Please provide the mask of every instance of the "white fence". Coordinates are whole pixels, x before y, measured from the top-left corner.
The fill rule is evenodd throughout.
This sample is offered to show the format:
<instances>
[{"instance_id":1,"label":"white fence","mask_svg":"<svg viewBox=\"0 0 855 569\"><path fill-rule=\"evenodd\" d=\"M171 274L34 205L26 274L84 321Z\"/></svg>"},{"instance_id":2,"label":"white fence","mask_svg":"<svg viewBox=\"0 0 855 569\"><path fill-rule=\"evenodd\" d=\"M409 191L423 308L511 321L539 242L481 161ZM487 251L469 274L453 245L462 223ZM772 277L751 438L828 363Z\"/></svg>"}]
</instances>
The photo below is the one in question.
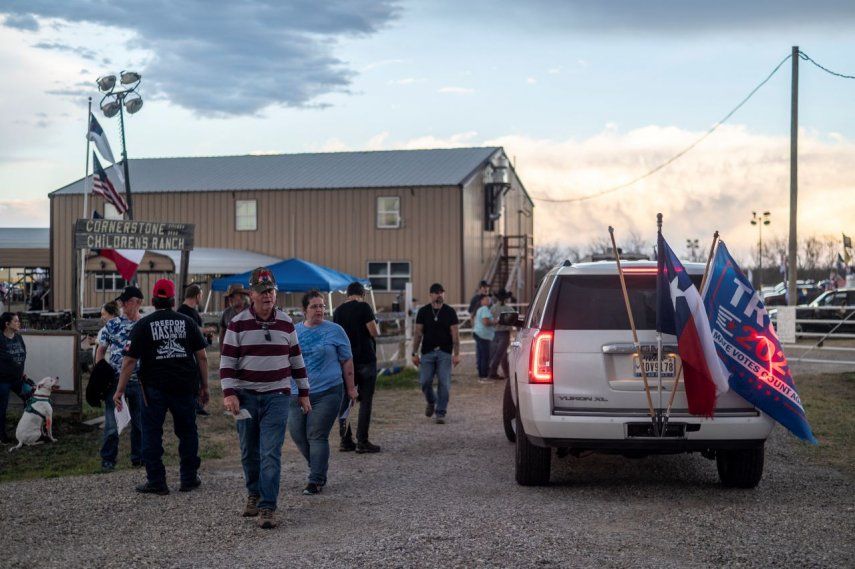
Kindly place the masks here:
<instances>
[{"instance_id":1,"label":"white fence","mask_svg":"<svg viewBox=\"0 0 855 569\"><path fill-rule=\"evenodd\" d=\"M827 345L828 342L855 340L855 306L803 307L784 306L778 308L772 316L778 338L787 349L805 349L795 357L787 357L788 361L819 364L848 365L855 366L855 360L835 359L840 355L855 354L855 346ZM799 339L817 339L812 343L798 343ZM808 358L811 354L825 356L821 358Z\"/></svg>"}]
</instances>

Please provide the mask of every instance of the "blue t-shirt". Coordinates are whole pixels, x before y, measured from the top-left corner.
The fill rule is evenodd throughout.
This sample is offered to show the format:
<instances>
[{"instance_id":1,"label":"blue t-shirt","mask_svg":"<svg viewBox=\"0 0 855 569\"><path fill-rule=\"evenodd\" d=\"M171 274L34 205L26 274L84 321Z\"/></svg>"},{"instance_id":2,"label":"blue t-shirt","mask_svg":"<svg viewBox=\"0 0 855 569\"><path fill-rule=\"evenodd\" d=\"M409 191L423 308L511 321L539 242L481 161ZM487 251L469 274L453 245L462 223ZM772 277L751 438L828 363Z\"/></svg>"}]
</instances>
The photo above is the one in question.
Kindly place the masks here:
<instances>
[{"instance_id":1,"label":"blue t-shirt","mask_svg":"<svg viewBox=\"0 0 855 569\"><path fill-rule=\"evenodd\" d=\"M473 332L483 339L488 340L493 340L495 332L493 326L485 326L483 322L484 318L492 319L492 315L489 306L482 306L475 312L475 321L473 325Z\"/></svg>"},{"instance_id":2,"label":"blue t-shirt","mask_svg":"<svg viewBox=\"0 0 855 569\"><path fill-rule=\"evenodd\" d=\"M296 324L296 331L303 358L305 362L308 374L310 389L312 393L318 393L339 385L343 382L341 362L352 358L352 352L348 338L343 328L337 324L324 320L321 324L313 327L307 327L303 322ZM297 391L296 382L292 379L291 393L296 395Z\"/></svg>"}]
</instances>

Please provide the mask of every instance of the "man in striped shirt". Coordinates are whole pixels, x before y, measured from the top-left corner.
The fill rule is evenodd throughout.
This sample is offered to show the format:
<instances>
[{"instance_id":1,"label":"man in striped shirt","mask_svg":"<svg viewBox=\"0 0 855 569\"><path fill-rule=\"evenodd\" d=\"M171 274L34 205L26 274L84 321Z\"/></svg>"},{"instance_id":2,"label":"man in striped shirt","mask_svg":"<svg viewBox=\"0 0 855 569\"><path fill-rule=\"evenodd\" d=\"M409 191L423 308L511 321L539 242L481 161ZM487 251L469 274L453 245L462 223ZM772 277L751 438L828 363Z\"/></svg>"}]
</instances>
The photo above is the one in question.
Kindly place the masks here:
<instances>
[{"instance_id":1,"label":"man in striped shirt","mask_svg":"<svg viewBox=\"0 0 855 569\"><path fill-rule=\"evenodd\" d=\"M289 317L275 306L277 288L275 279L269 269L262 267L253 270L250 280L251 306L231 319L221 349L220 373L225 409L235 415L245 409L251 417L236 420L241 449L241 456L248 496L243 515L249 517L258 516L258 526L265 529L276 527L275 513L280 481L281 452L284 441L290 396L291 378L295 380L298 390L298 400L304 414L310 412L308 377L293 323Z\"/></svg>"}]
</instances>

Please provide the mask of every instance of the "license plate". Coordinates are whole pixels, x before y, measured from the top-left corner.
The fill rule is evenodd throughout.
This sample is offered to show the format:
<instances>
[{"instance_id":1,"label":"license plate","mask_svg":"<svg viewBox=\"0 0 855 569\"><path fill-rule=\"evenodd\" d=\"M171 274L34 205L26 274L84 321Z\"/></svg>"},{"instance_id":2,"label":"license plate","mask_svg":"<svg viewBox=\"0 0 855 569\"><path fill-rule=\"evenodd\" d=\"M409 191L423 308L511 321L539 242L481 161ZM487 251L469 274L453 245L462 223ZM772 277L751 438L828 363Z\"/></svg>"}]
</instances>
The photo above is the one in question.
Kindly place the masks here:
<instances>
[{"instance_id":1,"label":"license plate","mask_svg":"<svg viewBox=\"0 0 855 569\"><path fill-rule=\"evenodd\" d=\"M654 355L649 356L645 355L643 359L644 370L648 378L655 378L659 377L658 372L658 358ZM675 368L676 358L672 356L665 356L662 361L662 370L661 377L666 378L673 378L675 374ZM638 355L633 355L633 371L635 377L643 377Z\"/></svg>"}]
</instances>

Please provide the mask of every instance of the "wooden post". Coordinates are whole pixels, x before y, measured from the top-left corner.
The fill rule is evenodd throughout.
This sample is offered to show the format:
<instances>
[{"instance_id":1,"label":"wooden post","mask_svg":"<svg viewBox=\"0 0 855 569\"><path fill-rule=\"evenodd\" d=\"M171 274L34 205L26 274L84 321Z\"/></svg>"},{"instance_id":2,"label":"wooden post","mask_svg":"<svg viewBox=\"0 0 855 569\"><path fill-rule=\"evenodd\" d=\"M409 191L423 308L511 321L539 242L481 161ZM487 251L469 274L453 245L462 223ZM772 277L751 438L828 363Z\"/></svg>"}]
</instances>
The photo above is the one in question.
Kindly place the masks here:
<instances>
[{"instance_id":1,"label":"wooden post","mask_svg":"<svg viewBox=\"0 0 855 569\"><path fill-rule=\"evenodd\" d=\"M179 291L182 299L185 290L187 286L188 279L189 263L189 259L190 251L186 249L181 250L180 271L180 284Z\"/></svg>"},{"instance_id":2,"label":"wooden post","mask_svg":"<svg viewBox=\"0 0 855 569\"><path fill-rule=\"evenodd\" d=\"M630 305L619 253L614 236L614 228L609 226L609 231L618 269L621 286L627 312L636 349L636 354L639 360L645 392L647 398L649 414L653 424L654 435L658 435L658 428L647 376L644 367L643 355L641 349Z\"/></svg>"},{"instance_id":3,"label":"wooden post","mask_svg":"<svg viewBox=\"0 0 855 569\"><path fill-rule=\"evenodd\" d=\"M789 256L788 263L788 281L787 285L788 297L788 305L793 306L797 305L797 208L798 186L797 170L798 150L798 100L799 46L792 46L791 124L790 167L790 203L788 252Z\"/></svg>"}]
</instances>

